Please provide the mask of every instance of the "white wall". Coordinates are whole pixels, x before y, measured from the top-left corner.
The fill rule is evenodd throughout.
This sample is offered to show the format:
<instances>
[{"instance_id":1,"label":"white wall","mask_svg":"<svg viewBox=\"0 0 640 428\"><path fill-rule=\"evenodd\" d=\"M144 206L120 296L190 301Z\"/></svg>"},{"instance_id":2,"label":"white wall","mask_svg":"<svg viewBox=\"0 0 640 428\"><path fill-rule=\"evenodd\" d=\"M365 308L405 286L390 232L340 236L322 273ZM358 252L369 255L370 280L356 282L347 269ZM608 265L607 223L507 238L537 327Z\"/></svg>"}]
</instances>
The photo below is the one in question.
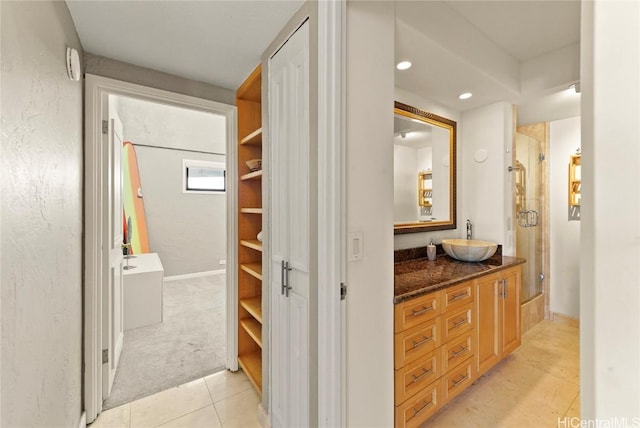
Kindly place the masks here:
<instances>
[{"instance_id":1,"label":"white wall","mask_svg":"<svg viewBox=\"0 0 640 428\"><path fill-rule=\"evenodd\" d=\"M114 97L117 101L119 115L123 125L124 140L136 144L214 152L219 155L136 146L136 151L143 193L150 247L150 251L158 253L163 265L166 276L180 275L222 269L226 267L218 262L226 259L226 194L187 194L182 192L183 159L224 162L226 147L225 118L220 115L122 97Z\"/></svg>"},{"instance_id":2,"label":"white wall","mask_svg":"<svg viewBox=\"0 0 640 428\"><path fill-rule=\"evenodd\" d=\"M419 209L417 199L417 174L418 168L417 164L416 149L410 147L393 144L394 152L393 156L394 162L394 221L403 222L415 222L418 217Z\"/></svg>"},{"instance_id":3,"label":"white wall","mask_svg":"<svg viewBox=\"0 0 640 428\"><path fill-rule=\"evenodd\" d=\"M582 162L581 247L580 261L581 367L581 416L586 419L597 418L607 423L613 417L640 418L640 148L640 130L638 123L640 112L640 2L584 1L582 5L581 62L582 102L581 108ZM629 419L627 423L637 425L639 419Z\"/></svg>"},{"instance_id":4,"label":"white wall","mask_svg":"<svg viewBox=\"0 0 640 428\"><path fill-rule=\"evenodd\" d=\"M460 134L464 144L464 150L462 154L462 163L458 165L462 172L462 179L458 189L462 202L460 209L462 217L462 236L466 233L465 225L466 219L470 219L473 225L473 238L477 239L493 241L503 245L503 255L514 255L513 229L511 225L512 197L512 177L507 168L511 164L513 137L513 117L511 104L500 102L464 112ZM487 150L487 159L483 162L476 162L475 155L477 150Z\"/></svg>"},{"instance_id":5,"label":"white wall","mask_svg":"<svg viewBox=\"0 0 640 428\"><path fill-rule=\"evenodd\" d=\"M4 2L0 4L1 16L1 80L2 92L0 101L2 133L0 246L2 254L1 291L2 366L0 406L2 410L0 425L4 427L77 427L81 418L82 307L82 82L72 82L66 76L65 51L68 45L81 51L81 46L65 2L54 1L32 2Z\"/></svg>"},{"instance_id":6,"label":"white wall","mask_svg":"<svg viewBox=\"0 0 640 428\"><path fill-rule=\"evenodd\" d=\"M371 2L349 1L347 5L346 82L346 232L363 232L363 260L347 264L348 296L346 302L346 427L391 427L394 423L393 344L393 203L393 151L394 11L392 2Z\"/></svg>"},{"instance_id":7,"label":"white wall","mask_svg":"<svg viewBox=\"0 0 640 428\"><path fill-rule=\"evenodd\" d=\"M465 233L465 225L461 223L462 215L460 207L462 198L460 190L461 188L461 172L462 152L464 148L464 143L460 133L462 116L460 112L449 109L432 101L423 98L403 89L395 87L394 90L394 100L410 105L417 108L457 122L457 150L456 154L457 160L457 183L458 188L457 197L457 229L430 232L399 234L394 236L394 250L426 246L432 238L436 244L447 238L458 237Z\"/></svg>"},{"instance_id":8,"label":"white wall","mask_svg":"<svg viewBox=\"0 0 640 428\"><path fill-rule=\"evenodd\" d=\"M552 312L569 316L573 318L579 318L580 284L580 221L568 221L568 167L570 156L574 154L581 143L580 136L580 116L571 118L550 122L549 163L550 197L550 291L551 295L550 302Z\"/></svg>"}]
</instances>

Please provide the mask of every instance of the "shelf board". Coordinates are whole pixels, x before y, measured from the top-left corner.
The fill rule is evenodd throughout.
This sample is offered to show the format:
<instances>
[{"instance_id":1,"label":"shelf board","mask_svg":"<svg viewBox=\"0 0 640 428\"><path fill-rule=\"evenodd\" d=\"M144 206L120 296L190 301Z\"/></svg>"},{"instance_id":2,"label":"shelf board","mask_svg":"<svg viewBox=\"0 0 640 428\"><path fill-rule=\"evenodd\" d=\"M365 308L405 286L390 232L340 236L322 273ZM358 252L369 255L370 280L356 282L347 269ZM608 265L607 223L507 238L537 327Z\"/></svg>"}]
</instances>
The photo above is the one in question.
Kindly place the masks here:
<instances>
[{"instance_id":1,"label":"shelf board","mask_svg":"<svg viewBox=\"0 0 640 428\"><path fill-rule=\"evenodd\" d=\"M261 392L262 384L262 357L261 350L257 350L249 353L239 355L238 360L239 364L247 376L254 385L259 392Z\"/></svg>"},{"instance_id":2,"label":"shelf board","mask_svg":"<svg viewBox=\"0 0 640 428\"><path fill-rule=\"evenodd\" d=\"M258 263L251 263L241 264L240 267L242 270L248 273L256 278L260 280L262 280L262 266L260 262L256 262Z\"/></svg>"},{"instance_id":3,"label":"shelf board","mask_svg":"<svg viewBox=\"0 0 640 428\"><path fill-rule=\"evenodd\" d=\"M261 296L254 297L241 299L240 300L240 305L259 322L262 323L262 315Z\"/></svg>"},{"instance_id":4,"label":"shelf board","mask_svg":"<svg viewBox=\"0 0 640 428\"><path fill-rule=\"evenodd\" d=\"M262 214L262 208L241 208L240 211L241 213L250 214Z\"/></svg>"},{"instance_id":5,"label":"shelf board","mask_svg":"<svg viewBox=\"0 0 640 428\"><path fill-rule=\"evenodd\" d=\"M258 345L262 349L262 341L261 337L262 333L262 325L258 321L251 317L249 318L245 318L240 320L240 325Z\"/></svg>"},{"instance_id":6,"label":"shelf board","mask_svg":"<svg viewBox=\"0 0 640 428\"><path fill-rule=\"evenodd\" d=\"M262 178L263 172L262 170L257 170L259 171L255 171L242 175L240 178L240 180L253 180Z\"/></svg>"},{"instance_id":7,"label":"shelf board","mask_svg":"<svg viewBox=\"0 0 640 428\"><path fill-rule=\"evenodd\" d=\"M260 241L256 240L240 240L240 245L256 250L262 252L262 244Z\"/></svg>"},{"instance_id":8,"label":"shelf board","mask_svg":"<svg viewBox=\"0 0 640 428\"><path fill-rule=\"evenodd\" d=\"M240 144L243 145L257 144L261 144L262 140L262 128L258 128L258 129L254 131L245 137L241 139Z\"/></svg>"}]
</instances>

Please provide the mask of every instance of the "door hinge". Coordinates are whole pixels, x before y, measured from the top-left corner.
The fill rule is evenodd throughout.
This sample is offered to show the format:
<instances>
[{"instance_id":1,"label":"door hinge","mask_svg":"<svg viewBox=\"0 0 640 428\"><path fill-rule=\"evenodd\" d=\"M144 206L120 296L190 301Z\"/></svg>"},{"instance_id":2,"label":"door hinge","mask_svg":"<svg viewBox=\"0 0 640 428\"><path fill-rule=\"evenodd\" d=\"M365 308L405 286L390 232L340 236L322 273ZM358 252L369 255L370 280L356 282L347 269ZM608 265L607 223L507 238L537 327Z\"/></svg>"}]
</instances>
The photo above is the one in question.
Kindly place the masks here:
<instances>
[{"instance_id":1,"label":"door hinge","mask_svg":"<svg viewBox=\"0 0 640 428\"><path fill-rule=\"evenodd\" d=\"M347 293L347 288L346 284L342 283L340 285L340 299L345 301Z\"/></svg>"},{"instance_id":2,"label":"door hinge","mask_svg":"<svg viewBox=\"0 0 640 428\"><path fill-rule=\"evenodd\" d=\"M539 161L541 162L545 160L546 158L544 153L539 153Z\"/></svg>"},{"instance_id":3,"label":"door hinge","mask_svg":"<svg viewBox=\"0 0 640 428\"><path fill-rule=\"evenodd\" d=\"M104 349L103 351L102 349L102 364L105 364L109 362L108 349Z\"/></svg>"},{"instance_id":4,"label":"door hinge","mask_svg":"<svg viewBox=\"0 0 640 428\"><path fill-rule=\"evenodd\" d=\"M108 135L108 121L106 120L102 120L102 134L107 135Z\"/></svg>"}]
</instances>

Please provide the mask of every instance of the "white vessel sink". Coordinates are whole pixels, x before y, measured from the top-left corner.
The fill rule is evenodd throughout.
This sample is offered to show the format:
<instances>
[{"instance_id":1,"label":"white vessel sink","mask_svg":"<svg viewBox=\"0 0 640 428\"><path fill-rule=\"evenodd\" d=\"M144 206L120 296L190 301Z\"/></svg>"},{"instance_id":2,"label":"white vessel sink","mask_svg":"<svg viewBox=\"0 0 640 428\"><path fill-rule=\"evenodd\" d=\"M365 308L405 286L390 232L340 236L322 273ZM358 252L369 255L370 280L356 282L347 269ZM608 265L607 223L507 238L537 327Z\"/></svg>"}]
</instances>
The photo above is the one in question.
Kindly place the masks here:
<instances>
[{"instance_id":1,"label":"white vessel sink","mask_svg":"<svg viewBox=\"0 0 640 428\"><path fill-rule=\"evenodd\" d=\"M448 255L460 261L475 262L485 260L494 255L497 249L497 244L493 242L476 240L456 239L444 239L442 242L442 247Z\"/></svg>"}]
</instances>

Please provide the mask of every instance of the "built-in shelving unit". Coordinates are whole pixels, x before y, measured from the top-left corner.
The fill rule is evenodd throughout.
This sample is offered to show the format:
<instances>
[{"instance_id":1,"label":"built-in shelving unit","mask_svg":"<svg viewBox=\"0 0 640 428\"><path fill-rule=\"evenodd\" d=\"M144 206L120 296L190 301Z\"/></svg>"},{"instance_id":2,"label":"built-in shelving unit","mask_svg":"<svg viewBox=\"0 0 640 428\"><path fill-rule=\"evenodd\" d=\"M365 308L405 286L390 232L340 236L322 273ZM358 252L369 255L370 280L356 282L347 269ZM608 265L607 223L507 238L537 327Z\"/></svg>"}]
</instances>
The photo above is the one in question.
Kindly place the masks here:
<instances>
[{"instance_id":1,"label":"built-in shelving unit","mask_svg":"<svg viewBox=\"0 0 640 428\"><path fill-rule=\"evenodd\" d=\"M580 220L581 190L581 154L578 153L570 156L569 171L569 220Z\"/></svg>"},{"instance_id":2,"label":"built-in shelving unit","mask_svg":"<svg viewBox=\"0 0 640 428\"><path fill-rule=\"evenodd\" d=\"M239 241L238 252L238 297L239 301L238 316L238 361L240 366L259 392L261 393L262 381L262 244L257 237L262 228L262 170L251 171L245 162L254 159L262 159L262 119L261 96L261 69L259 65L245 81L236 92L236 103L238 111L238 174L240 178L238 184L238 237Z\"/></svg>"},{"instance_id":3,"label":"built-in shelving unit","mask_svg":"<svg viewBox=\"0 0 640 428\"><path fill-rule=\"evenodd\" d=\"M432 213L433 191L432 187L433 179L433 175L431 169L426 171L420 171L418 174L418 204L423 210L425 215L431 215Z\"/></svg>"}]
</instances>

